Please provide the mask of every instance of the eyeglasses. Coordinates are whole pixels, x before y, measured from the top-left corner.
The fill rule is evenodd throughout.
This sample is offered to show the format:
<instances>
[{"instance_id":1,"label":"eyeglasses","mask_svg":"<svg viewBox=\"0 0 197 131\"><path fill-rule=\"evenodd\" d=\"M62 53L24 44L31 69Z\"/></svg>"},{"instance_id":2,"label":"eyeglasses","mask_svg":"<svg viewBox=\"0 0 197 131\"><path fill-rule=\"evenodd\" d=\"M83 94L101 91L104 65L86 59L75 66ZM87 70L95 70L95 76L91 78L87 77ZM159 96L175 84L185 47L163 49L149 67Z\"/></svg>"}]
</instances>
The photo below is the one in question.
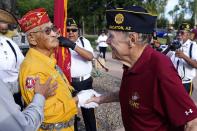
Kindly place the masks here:
<instances>
[{"instance_id":1,"label":"eyeglasses","mask_svg":"<svg viewBox=\"0 0 197 131\"><path fill-rule=\"evenodd\" d=\"M74 32L77 32L79 30L77 29L67 29L67 32L72 32L70 31Z\"/></svg>"},{"instance_id":2,"label":"eyeglasses","mask_svg":"<svg viewBox=\"0 0 197 131\"><path fill-rule=\"evenodd\" d=\"M50 26L52 27L47 27L42 31L44 32L48 35L52 32L50 31L57 32L58 30L59 29L55 26Z\"/></svg>"},{"instance_id":3,"label":"eyeglasses","mask_svg":"<svg viewBox=\"0 0 197 131\"><path fill-rule=\"evenodd\" d=\"M56 32L58 32L58 28L57 27L53 25L54 26L48 27L46 27L42 30L37 31L33 32L30 33L44 32L48 35L50 35L51 31Z\"/></svg>"}]
</instances>

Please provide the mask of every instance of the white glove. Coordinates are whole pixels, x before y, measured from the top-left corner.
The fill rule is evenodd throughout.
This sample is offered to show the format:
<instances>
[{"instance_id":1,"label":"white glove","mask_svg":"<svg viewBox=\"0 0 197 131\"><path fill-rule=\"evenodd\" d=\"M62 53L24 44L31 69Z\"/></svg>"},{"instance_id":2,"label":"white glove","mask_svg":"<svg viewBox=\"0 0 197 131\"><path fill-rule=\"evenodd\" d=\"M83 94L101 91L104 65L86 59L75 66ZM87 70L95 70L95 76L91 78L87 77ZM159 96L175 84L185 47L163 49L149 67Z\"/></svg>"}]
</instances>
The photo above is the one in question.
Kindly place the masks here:
<instances>
[{"instance_id":1,"label":"white glove","mask_svg":"<svg viewBox=\"0 0 197 131\"><path fill-rule=\"evenodd\" d=\"M100 106L98 104L94 102L89 102L91 103L85 104L81 107L83 107L89 109L90 108L94 108Z\"/></svg>"},{"instance_id":2,"label":"white glove","mask_svg":"<svg viewBox=\"0 0 197 131\"><path fill-rule=\"evenodd\" d=\"M94 108L98 106L98 103L93 102L89 102L91 103L85 104L82 106L85 108L89 108L87 109L91 108ZM94 94L94 96L98 97L102 95L98 93L92 89L89 90Z\"/></svg>"},{"instance_id":3,"label":"white glove","mask_svg":"<svg viewBox=\"0 0 197 131\"><path fill-rule=\"evenodd\" d=\"M85 104L87 100L94 96L98 97L101 95L95 91L91 89L88 90L84 90L80 91L77 95L78 99L78 107L90 108L94 108L98 106L98 104L94 102L91 102L87 104Z\"/></svg>"}]
</instances>

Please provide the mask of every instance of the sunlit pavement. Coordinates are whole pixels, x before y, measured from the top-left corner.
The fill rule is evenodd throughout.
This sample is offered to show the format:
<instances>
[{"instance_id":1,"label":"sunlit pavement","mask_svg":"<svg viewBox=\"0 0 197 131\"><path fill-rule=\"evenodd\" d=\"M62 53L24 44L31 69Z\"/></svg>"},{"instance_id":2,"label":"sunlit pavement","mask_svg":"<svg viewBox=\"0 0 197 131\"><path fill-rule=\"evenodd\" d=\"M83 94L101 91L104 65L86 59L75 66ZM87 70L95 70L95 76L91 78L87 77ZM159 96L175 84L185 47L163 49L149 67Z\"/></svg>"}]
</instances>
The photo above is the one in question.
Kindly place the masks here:
<instances>
[{"instance_id":1,"label":"sunlit pavement","mask_svg":"<svg viewBox=\"0 0 197 131\"><path fill-rule=\"evenodd\" d=\"M111 52L107 52L106 55L106 66L109 70L109 71L105 73L109 74L113 76L121 79L122 77L123 70L122 67L122 62L121 64L118 60L112 59L112 57Z\"/></svg>"}]
</instances>

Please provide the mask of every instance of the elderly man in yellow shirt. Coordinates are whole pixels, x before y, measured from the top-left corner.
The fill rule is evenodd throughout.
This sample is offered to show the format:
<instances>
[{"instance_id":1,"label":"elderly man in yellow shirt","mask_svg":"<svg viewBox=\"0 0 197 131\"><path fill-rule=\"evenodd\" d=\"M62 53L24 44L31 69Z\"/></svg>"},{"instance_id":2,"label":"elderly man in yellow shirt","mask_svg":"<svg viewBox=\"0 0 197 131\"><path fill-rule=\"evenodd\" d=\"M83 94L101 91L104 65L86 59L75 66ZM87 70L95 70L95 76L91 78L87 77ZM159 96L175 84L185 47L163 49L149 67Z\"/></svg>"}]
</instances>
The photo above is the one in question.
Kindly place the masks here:
<instances>
[{"instance_id":1,"label":"elderly man in yellow shirt","mask_svg":"<svg viewBox=\"0 0 197 131\"><path fill-rule=\"evenodd\" d=\"M43 130L58 131L73 131L74 116L77 114L77 109L76 104L78 101L79 96L77 97L72 97L71 92L72 94L73 88L69 83L66 78L61 71L57 65L56 67L56 61L53 57L53 53L55 48L59 45L59 41L57 39L57 35L56 30L50 21L45 9L40 7L39 9L35 9L25 14L19 21L22 31L26 32L30 47L25 59L21 65L19 77L21 90L22 95L26 104L29 104L32 100L34 95L34 91L35 77L39 75L41 83L43 83L47 80L49 76L52 76L53 80L58 82L58 88L56 91L56 95L46 100L44 111L44 121L41 126L39 130Z\"/></svg>"}]
</instances>

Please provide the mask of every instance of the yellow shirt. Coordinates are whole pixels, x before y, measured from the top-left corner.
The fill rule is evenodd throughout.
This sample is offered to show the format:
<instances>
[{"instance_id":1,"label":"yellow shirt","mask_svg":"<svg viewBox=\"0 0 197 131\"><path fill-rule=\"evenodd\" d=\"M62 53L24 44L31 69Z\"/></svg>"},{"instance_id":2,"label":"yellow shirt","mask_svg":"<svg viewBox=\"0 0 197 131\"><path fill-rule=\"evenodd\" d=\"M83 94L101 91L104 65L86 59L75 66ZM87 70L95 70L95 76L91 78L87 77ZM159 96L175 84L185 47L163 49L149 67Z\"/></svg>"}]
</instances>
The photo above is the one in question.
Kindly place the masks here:
<instances>
[{"instance_id":1,"label":"yellow shirt","mask_svg":"<svg viewBox=\"0 0 197 131\"><path fill-rule=\"evenodd\" d=\"M51 58L43 54L32 48L30 48L22 64L21 64L19 77L22 96L26 104L28 104L32 101L34 94L34 89L28 86L27 87L29 78L34 78L37 76L41 77L40 78L40 82L43 83L51 76L52 76L53 80L58 82L58 87L56 91L56 95L49 98L46 101L44 109L44 122L47 123L52 123L65 122L71 119L76 113L77 115L77 109L76 104L73 98L72 98L70 90L74 89L73 88L69 83L65 77L65 75L63 79L59 72L55 70L56 60L53 58Z\"/></svg>"}]
</instances>

